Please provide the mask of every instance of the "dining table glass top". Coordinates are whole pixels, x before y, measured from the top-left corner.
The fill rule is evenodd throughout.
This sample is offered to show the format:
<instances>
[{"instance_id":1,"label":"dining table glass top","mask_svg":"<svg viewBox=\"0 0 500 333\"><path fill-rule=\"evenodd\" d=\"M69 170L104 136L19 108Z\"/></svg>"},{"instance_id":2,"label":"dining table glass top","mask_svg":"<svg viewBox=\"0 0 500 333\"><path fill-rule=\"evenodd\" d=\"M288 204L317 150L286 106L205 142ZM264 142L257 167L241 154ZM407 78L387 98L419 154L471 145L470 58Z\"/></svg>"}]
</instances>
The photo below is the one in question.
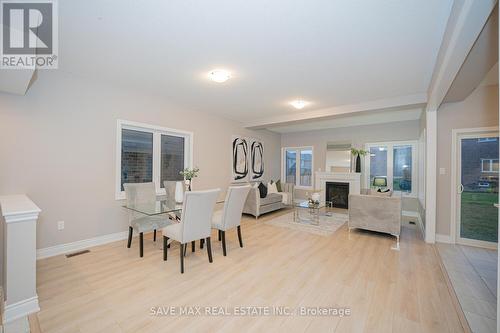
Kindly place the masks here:
<instances>
[{"instance_id":1,"label":"dining table glass top","mask_svg":"<svg viewBox=\"0 0 500 333\"><path fill-rule=\"evenodd\" d=\"M175 200L171 200L163 199L164 200L159 200L147 202L140 202L130 203L123 206L124 208L132 210L137 212L143 214L150 216L162 214L173 213L182 211L183 204L175 202Z\"/></svg>"},{"instance_id":2,"label":"dining table glass top","mask_svg":"<svg viewBox=\"0 0 500 333\"><path fill-rule=\"evenodd\" d=\"M127 209L146 215L151 216L163 214L174 213L180 213L183 207L183 203L178 203L174 200L162 199L158 199L158 200L146 202L139 202L131 203L121 206ZM224 199L215 203L217 204L224 203Z\"/></svg>"}]
</instances>

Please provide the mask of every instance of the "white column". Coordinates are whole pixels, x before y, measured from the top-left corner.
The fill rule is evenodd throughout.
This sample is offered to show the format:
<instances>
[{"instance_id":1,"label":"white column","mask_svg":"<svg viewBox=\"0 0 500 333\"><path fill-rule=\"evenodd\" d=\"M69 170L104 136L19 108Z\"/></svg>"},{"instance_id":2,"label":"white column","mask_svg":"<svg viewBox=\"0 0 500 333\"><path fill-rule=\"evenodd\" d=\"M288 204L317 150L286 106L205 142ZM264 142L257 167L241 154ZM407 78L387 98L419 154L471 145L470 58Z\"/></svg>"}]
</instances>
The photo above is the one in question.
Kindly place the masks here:
<instances>
[{"instance_id":1,"label":"white column","mask_svg":"<svg viewBox=\"0 0 500 333\"><path fill-rule=\"evenodd\" d=\"M0 196L0 207L3 218L2 224L3 230L3 287L5 302L3 317L4 324L32 313L39 311L38 298L36 290L36 227L38 216L41 210L25 195L11 195L7 196Z\"/></svg>"},{"instance_id":2,"label":"white column","mask_svg":"<svg viewBox=\"0 0 500 333\"><path fill-rule=\"evenodd\" d=\"M426 197L425 202L426 202L425 213L425 241L428 243L435 243L436 225L436 195L437 187L436 189L437 147L437 110L426 110L426 169L425 192Z\"/></svg>"}]
</instances>

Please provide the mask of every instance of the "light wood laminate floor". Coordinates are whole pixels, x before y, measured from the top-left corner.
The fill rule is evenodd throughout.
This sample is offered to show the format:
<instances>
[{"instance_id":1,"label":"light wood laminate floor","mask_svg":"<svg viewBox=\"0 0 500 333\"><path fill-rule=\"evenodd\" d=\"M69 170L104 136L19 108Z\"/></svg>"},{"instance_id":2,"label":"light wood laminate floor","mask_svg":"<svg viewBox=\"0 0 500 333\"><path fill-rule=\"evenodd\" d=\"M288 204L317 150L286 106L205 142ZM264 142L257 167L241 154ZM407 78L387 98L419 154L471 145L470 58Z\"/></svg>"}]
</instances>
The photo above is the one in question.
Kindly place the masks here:
<instances>
[{"instance_id":1,"label":"light wood laminate floor","mask_svg":"<svg viewBox=\"0 0 500 333\"><path fill-rule=\"evenodd\" d=\"M461 332L462 328L440 269L434 247L423 242L419 231L413 226L403 226L400 252L391 250L395 238L385 235L354 230L349 237L346 224L332 236L324 237L293 230L266 225L264 221L288 212L282 211L269 214L257 220L244 216L242 223L244 248L239 247L236 231L227 233L228 256L224 258L215 231L212 235L214 262L209 265L206 251L200 251L198 242L194 255L188 245L184 275L179 272L179 249L176 244L170 248L168 262L162 261L161 238L154 244L149 234L145 239L144 259L138 256L138 239L134 238L131 249L126 249L126 240L92 248L90 253L70 258L59 256L37 261L37 286L41 309L38 315L41 332L310 332ZM294 309L303 306L348 307L352 314L344 317L284 316L256 316L252 317L216 316L151 316L150 307L189 306L211 306L230 307L253 306L285 306Z\"/></svg>"}]
</instances>

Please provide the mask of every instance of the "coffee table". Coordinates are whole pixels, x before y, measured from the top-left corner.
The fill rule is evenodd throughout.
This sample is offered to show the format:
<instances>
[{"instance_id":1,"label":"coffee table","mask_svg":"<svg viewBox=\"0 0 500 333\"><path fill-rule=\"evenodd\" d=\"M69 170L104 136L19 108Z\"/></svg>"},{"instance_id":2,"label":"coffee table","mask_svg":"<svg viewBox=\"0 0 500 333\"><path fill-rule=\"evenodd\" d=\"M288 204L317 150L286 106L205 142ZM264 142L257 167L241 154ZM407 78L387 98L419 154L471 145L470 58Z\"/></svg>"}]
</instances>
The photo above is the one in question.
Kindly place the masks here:
<instances>
[{"instance_id":1,"label":"coffee table","mask_svg":"<svg viewBox=\"0 0 500 333\"><path fill-rule=\"evenodd\" d=\"M320 212L325 208L333 208L333 201L321 201L318 203L311 203L307 200L298 200L294 202L294 222L305 222L316 225L319 225L321 213Z\"/></svg>"}]
</instances>

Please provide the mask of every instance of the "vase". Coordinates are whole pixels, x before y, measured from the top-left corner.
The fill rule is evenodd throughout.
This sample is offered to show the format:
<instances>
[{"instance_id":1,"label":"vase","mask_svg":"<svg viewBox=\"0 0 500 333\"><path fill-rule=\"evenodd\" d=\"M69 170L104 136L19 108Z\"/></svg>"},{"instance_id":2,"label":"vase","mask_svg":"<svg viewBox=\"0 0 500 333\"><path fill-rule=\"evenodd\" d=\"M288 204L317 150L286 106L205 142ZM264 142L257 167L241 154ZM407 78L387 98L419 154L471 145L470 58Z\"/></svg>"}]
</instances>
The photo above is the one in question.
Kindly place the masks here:
<instances>
[{"instance_id":1,"label":"vase","mask_svg":"<svg viewBox=\"0 0 500 333\"><path fill-rule=\"evenodd\" d=\"M182 203L183 201L184 191L184 187L182 182L181 181L177 181L179 182L176 182L175 195L175 201L178 203Z\"/></svg>"},{"instance_id":2,"label":"vase","mask_svg":"<svg viewBox=\"0 0 500 333\"><path fill-rule=\"evenodd\" d=\"M359 153L356 158L356 162L355 171L357 173L361 173L361 159Z\"/></svg>"},{"instance_id":3,"label":"vase","mask_svg":"<svg viewBox=\"0 0 500 333\"><path fill-rule=\"evenodd\" d=\"M320 194L321 193L315 192L317 193L313 193L311 197L311 199L315 202L319 202L321 197Z\"/></svg>"}]
</instances>

